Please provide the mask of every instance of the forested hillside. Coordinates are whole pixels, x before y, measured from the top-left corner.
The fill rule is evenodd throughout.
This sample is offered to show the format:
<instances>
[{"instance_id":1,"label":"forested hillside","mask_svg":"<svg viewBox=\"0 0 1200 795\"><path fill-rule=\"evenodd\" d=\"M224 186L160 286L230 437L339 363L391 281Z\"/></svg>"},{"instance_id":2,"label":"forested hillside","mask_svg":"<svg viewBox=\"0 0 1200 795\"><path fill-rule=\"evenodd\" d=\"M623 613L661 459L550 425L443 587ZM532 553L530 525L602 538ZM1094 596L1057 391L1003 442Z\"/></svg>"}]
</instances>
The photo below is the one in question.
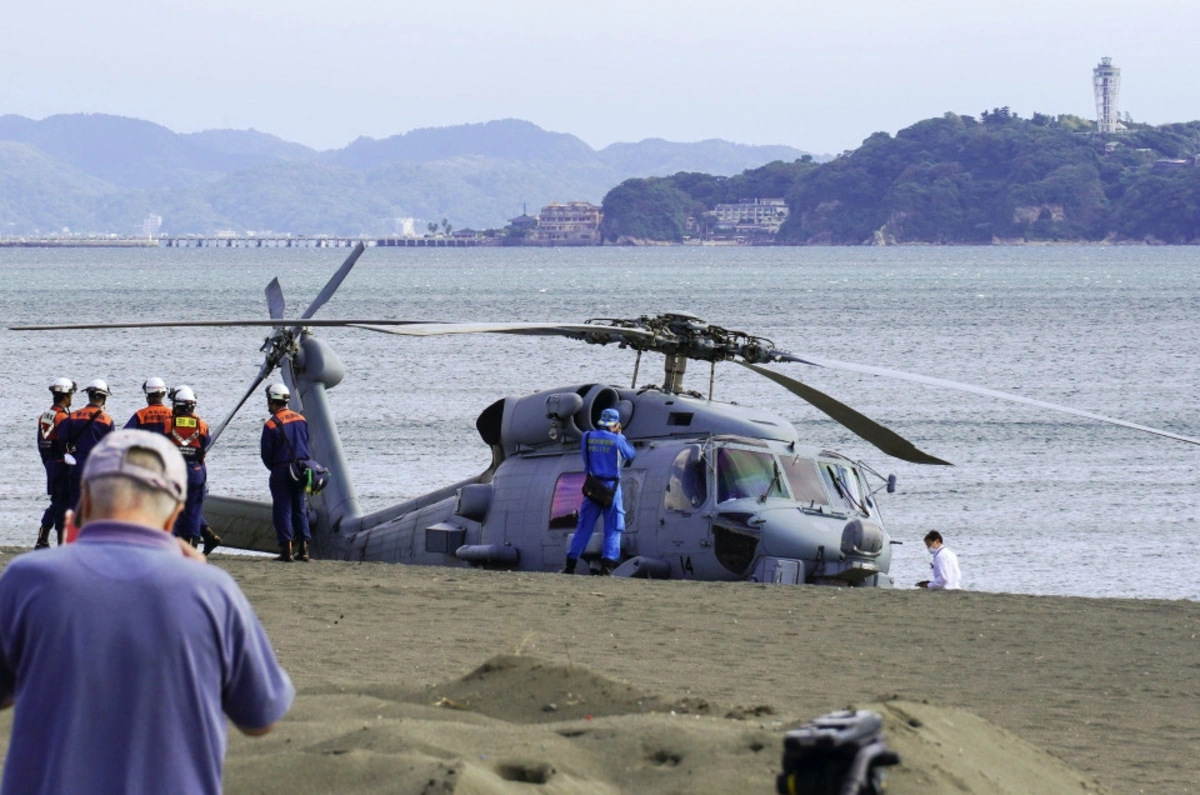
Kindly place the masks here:
<instances>
[{"instance_id":1,"label":"forested hillside","mask_svg":"<svg viewBox=\"0 0 1200 795\"><path fill-rule=\"evenodd\" d=\"M790 213L775 242L794 244L945 243L990 243L996 241L1139 241L1177 243L1200 242L1200 126L1200 122L1157 126L1129 123L1127 132L1103 137L1090 134L1090 122L1072 116L1020 118L1004 107L973 117L950 113L918 123L895 134L875 133L858 148L821 165L801 161L773 164L726 180L693 174L680 174L661 180L630 180L605 197L605 238L611 242L645 239L679 241L684 217L699 217L717 203L769 197L785 197Z\"/></svg>"},{"instance_id":2,"label":"forested hillside","mask_svg":"<svg viewBox=\"0 0 1200 795\"><path fill-rule=\"evenodd\" d=\"M721 203L732 203L753 198L780 197L787 195L802 176L816 167L811 157L805 157L790 163L777 161L732 177L716 176L702 173L682 172L663 178L629 179L605 195L602 206L604 217L600 228L606 242L613 243L648 241L681 242L685 234L687 217L692 217L704 223L703 213Z\"/></svg>"}]
</instances>

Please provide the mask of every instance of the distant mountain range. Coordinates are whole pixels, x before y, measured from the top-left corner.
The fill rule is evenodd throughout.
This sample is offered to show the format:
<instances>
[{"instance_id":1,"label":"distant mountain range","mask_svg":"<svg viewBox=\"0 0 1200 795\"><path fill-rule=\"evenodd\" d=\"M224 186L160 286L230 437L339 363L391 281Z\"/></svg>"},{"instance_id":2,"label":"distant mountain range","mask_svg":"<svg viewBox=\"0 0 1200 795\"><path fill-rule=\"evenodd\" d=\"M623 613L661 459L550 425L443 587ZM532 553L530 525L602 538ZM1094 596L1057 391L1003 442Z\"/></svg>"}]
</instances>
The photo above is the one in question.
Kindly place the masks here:
<instances>
[{"instance_id":1,"label":"distant mountain range","mask_svg":"<svg viewBox=\"0 0 1200 795\"><path fill-rule=\"evenodd\" d=\"M552 201L586 200L597 204L609 190L630 177L666 176L683 171L731 175L778 160L792 162L807 153L787 146L749 146L718 140L678 144L657 139L615 144L596 151L574 135L549 132L529 122L512 119L449 127L421 129L379 140L363 137L338 150L319 151L253 130L214 130L182 135L148 121L101 114L70 114L37 121L14 115L0 116L0 236L61 231L135 233L149 213L163 216L162 230L171 234L210 233L220 230L352 235L392 233L398 218L413 217L425 222L446 219L456 228L498 227L527 207L531 214Z\"/></svg>"}]
</instances>

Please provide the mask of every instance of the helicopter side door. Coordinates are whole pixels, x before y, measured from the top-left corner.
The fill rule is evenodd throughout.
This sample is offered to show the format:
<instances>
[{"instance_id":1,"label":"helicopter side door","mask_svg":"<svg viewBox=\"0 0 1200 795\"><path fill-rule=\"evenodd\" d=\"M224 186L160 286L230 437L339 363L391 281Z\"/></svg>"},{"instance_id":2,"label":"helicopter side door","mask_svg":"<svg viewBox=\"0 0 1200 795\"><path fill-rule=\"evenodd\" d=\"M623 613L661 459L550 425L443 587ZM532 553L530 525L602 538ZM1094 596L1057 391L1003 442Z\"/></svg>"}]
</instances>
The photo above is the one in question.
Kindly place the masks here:
<instances>
[{"instance_id":1,"label":"helicopter side door","mask_svg":"<svg viewBox=\"0 0 1200 795\"><path fill-rule=\"evenodd\" d=\"M703 445L696 443L687 443L680 446L673 446L660 452L664 459L651 470L664 472L661 482L648 483L648 491L662 497L653 508L659 521L652 550L643 553L670 563L672 578L695 579L735 579L714 564L710 533L710 496L708 464Z\"/></svg>"},{"instance_id":2,"label":"helicopter side door","mask_svg":"<svg viewBox=\"0 0 1200 795\"><path fill-rule=\"evenodd\" d=\"M543 568L550 570L561 568L572 537L576 531L579 519L579 510L583 500L582 488L585 477L583 471L565 471L558 474L554 482L541 544ZM621 541L622 558L639 555L639 508L645 471L640 469L624 469L621 476L621 488L625 519L625 526ZM584 552L584 558L600 558L603 541L603 517L601 517Z\"/></svg>"}]
</instances>

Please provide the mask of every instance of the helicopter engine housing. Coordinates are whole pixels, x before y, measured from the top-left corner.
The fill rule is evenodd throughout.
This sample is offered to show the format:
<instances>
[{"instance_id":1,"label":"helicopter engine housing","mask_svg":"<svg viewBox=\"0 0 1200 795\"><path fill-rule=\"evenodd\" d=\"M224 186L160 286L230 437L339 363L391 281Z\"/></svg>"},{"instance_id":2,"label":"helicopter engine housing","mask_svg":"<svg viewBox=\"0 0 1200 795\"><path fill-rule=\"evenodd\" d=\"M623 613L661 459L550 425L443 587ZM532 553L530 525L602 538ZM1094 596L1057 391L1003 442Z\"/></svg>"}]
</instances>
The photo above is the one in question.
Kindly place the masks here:
<instances>
[{"instance_id":1,"label":"helicopter engine housing","mask_svg":"<svg viewBox=\"0 0 1200 795\"><path fill-rule=\"evenodd\" d=\"M489 483L476 483L463 486L458 490L455 511L455 515L480 523L485 521L493 496L493 486Z\"/></svg>"},{"instance_id":2,"label":"helicopter engine housing","mask_svg":"<svg viewBox=\"0 0 1200 795\"><path fill-rule=\"evenodd\" d=\"M501 432L501 443L506 455L513 455L519 448L578 442L584 432L597 429L596 422L604 409L611 408L621 409L623 403L617 390L610 386L599 384L581 385L573 391L551 390L515 399L508 397L505 401ZM631 410L627 408L622 419Z\"/></svg>"}]
</instances>

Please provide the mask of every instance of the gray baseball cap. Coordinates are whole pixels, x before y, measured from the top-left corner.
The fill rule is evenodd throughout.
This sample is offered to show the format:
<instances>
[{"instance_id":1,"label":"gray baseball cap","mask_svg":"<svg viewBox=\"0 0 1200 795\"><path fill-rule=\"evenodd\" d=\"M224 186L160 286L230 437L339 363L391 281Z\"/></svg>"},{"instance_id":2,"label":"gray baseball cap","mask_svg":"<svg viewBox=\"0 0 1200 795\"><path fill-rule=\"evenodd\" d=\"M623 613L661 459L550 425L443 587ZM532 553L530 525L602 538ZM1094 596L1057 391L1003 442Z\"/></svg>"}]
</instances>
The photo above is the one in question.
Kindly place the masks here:
<instances>
[{"instance_id":1,"label":"gray baseball cap","mask_svg":"<svg viewBox=\"0 0 1200 795\"><path fill-rule=\"evenodd\" d=\"M107 477L122 476L135 480L151 488L165 492L178 501L184 501L187 491L187 476L186 465L176 446L163 435L141 430L118 430L106 435L89 454L83 470L82 481L87 482ZM150 469L128 460L129 452L136 449L148 451L157 455L163 462L163 470Z\"/></svg>"}]
</instances>

